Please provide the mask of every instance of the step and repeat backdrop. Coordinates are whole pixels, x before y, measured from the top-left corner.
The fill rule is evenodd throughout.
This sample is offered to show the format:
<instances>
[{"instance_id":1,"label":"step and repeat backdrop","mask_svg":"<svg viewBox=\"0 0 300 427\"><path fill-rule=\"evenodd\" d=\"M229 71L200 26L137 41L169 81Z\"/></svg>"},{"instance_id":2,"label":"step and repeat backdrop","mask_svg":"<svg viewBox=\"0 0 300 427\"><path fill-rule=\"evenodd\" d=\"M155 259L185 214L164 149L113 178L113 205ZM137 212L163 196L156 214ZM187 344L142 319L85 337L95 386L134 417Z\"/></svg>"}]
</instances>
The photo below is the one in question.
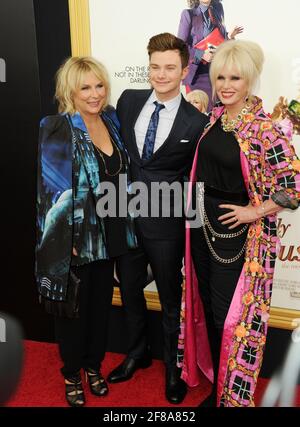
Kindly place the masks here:
<instances>
[{"instance_id":1,"label":"step and repeat backdrop","mask_svg":"<svg viewBox=\"0 0 300 427\"><path fill-rule=\"evenodd\" d=\"M34 276L36 225L35 217L36 209L36 171L38 144L39 120L46 114L53 114L57 109L53 102L54 84L54 74L62 60L71 54L69 31L69 13L67 0L54 0L42 2L38 0L0 0L0 99L1 147L0 169L3 177L1 209L2 219L1 237L3 244L1 263L1 284L0 311L9 314L19 320L26 338L42 340L52 337L52 330L49 316L44 311L38 302L38 294Z\"/></svg>"}]
</instances>

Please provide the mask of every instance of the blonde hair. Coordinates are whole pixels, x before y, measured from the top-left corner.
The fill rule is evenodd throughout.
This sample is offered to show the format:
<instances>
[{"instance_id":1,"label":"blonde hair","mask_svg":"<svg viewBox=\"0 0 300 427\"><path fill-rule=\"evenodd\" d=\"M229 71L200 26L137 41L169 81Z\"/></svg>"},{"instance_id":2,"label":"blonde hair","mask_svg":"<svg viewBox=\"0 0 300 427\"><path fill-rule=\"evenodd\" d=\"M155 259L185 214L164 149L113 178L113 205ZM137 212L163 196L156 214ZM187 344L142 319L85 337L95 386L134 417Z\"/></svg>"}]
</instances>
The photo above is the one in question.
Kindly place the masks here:
<instances>
[{"instance_id":1,"label":"blonde hair","mask_svg":"<svg viewBox=\"0 0 300 427\"><path fill-rule=\"evenodd\" d=\"M56 77L56 86L55 97L58 102L58 109L60 113L67 113L74 114L76 110L73 99L73 94L82 84L87 73L92 72L102 83L106 90L106 97L102 108L105 108L108 104L110 96L110 87L108 74L104 66L94 58L86 56L79 57L70 57L63 63L57 72Z\"/></svg>"},{"instance_id":2,"label":"blonde hair","mask_svg":"<svg viewBox=\"0 0 300 427\"><path fill-rule=\"evenodd\" d=\"M186 100L191 103L193 102L191 101L197 101L199 102L201 106L201 110L206 112L208 107L209 99L208 95L203 91L201 90L193 90L186 95Z\"/></svg>"},{"instance_id":3,"label":"blonde hair","mask_svg":"<svg viewBox=\"0 0 300 427\"><path fill-rule=\"evenodd\" d=\"M255 88L257 82L262 71L264 60L264 54L260 46L255 42L243 40L229 40L221 44L217 49L213 57L210 68L210 77L213 90L213 95L215 98L215 89L217 78L225 67L231 69L235 67L240 75L246 82L248 86L248 96L253 95L253 91Z\"/></svg>"}]
</instances>

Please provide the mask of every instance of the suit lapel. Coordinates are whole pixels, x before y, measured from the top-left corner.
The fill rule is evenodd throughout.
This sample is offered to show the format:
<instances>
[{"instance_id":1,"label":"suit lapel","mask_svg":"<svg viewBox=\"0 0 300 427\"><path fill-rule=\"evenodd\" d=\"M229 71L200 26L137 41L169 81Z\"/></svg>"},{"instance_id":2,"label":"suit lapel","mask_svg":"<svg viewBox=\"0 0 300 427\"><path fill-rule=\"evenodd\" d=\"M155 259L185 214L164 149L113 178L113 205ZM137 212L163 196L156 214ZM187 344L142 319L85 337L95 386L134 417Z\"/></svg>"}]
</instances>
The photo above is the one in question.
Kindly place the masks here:
<instances>
[{"instance_id":1,"label":"suit lapel","mask_svg":"<svg viewBox=\"0 0 300 427\"><path fill-rule=\"evenodd\" d=\"M128 126L129 132L128 145L129 145L128 149L131 157L133 157L138 163L142 162L137 145L134 127L141 111L143 108L152 91L153 90L137 92L137 97L132 104L131 109L129 113L129 121Z\"/></svg>"}]
</instances>

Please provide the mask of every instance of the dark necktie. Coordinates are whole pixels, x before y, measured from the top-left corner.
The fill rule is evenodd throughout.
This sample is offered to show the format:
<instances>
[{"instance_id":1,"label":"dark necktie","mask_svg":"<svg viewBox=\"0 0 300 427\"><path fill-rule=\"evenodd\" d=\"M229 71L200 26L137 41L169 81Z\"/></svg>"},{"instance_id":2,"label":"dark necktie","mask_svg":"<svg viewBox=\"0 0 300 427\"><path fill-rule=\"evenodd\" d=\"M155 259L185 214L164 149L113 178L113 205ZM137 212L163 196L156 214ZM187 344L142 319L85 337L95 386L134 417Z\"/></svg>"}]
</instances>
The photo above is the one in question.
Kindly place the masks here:
<instances>
[{"instance_id":1,"label":"dark necktie","mask_svg":"<svg viewBox=\"0 0 300 427\"><path fill-rule=\"evenodd\" d=\"M144 160L148 160L152 155L153 154L155 141L157 130L159 119L159 112L166 107L162 104L160 104L156 101L154 102L155 106L155 109L152 114L149 123L145 138L142 155L142 159Z\"/></svg>"},{"instance_id":2,"label":"dark necktie","mask_svg":"<svg viewBox=\"0 0 300 427\"><path fill-rule=\"evenodd\" d=\"M210 30L212 26L212 21L210 16L209 9L207 9L204 13L204 19L208 30Z\"/></svg>"}]
</instances>

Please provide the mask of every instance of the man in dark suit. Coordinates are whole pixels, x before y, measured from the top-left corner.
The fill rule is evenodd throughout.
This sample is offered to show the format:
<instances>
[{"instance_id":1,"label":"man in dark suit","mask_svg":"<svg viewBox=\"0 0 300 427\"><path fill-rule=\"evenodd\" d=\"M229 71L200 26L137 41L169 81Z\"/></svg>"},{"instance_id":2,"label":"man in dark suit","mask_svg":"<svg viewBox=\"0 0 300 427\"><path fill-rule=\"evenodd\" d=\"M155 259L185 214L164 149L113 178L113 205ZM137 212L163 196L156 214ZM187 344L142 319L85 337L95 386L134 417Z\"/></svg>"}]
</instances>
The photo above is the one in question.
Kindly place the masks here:
<instances>
[{"instance_id":1,"label":"man in dark suit","mask_svg":"<svg viewBox=\"0 0 300 427\"><path fill-rule=\"evenodd\" d=\"M108 375L108 381L114 383L128 380L138 368L146 368L152 363L146 337L146 304L143 292L147 276L147 265L150 264L157 287L161 303L164 340L164 359L166 366L166 397L172 403L181 403L186 393L186 385L180 378L180 371L176 366L177 346L179 330L182 276L181 271L184 248L184 236L185 222L183 212L179 205L182 203L182 188L184 177L188 176L196 144L207 122L207 117L186 101L180 93L180 82L187 75L189 54L186 43L169 33L162 33L151 38L148 45L148 51L150 62L150 80L153 90L127 90L121 95L117 107L117 111L121 124L121 133L131 160L131 177L133 182L141 182L146 185L149 192L147 203L149 209L148 216L135 218L139 247L122 256L117 266L119 276L122 299L127 318L129 335L128 354L124 361ZM179 195L161 193L156 201L151 193L151 186L163 183L179 187ZM162 205L167 199L171 213L166 216ZM158 209L158 216L151 216L151 208Z\"/></svg>"}]
</instances>

